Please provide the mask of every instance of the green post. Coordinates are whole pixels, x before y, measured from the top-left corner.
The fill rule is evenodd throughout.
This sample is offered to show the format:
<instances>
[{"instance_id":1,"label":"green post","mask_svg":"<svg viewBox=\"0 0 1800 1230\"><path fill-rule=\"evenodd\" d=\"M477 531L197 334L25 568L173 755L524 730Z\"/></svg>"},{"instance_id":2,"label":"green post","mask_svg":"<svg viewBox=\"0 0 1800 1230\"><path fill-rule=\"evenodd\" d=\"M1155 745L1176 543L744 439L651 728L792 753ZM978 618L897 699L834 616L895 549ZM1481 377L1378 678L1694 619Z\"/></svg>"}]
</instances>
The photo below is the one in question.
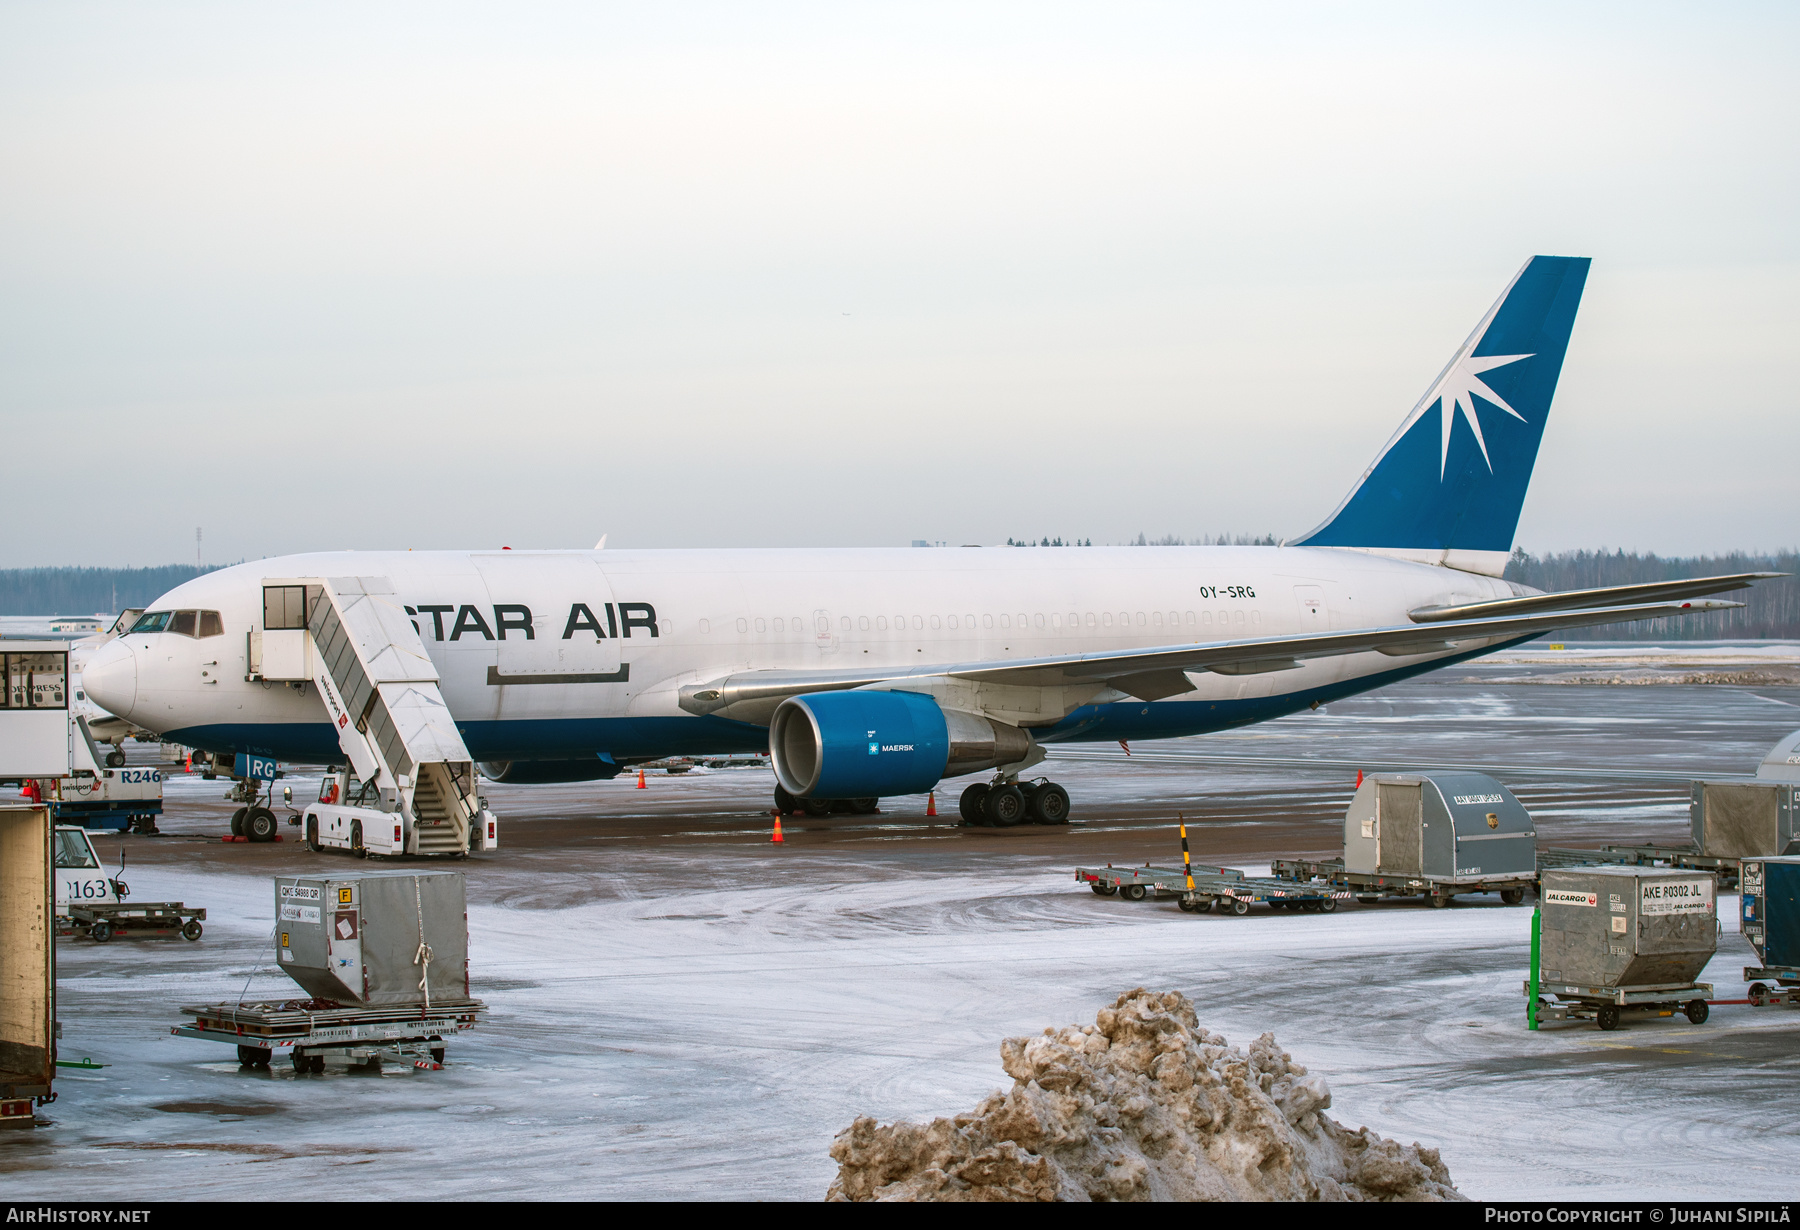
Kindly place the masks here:
<instances>
[{"instance_id":1,"label":"green post","mask_svg":"<svg viewBox=\"0 0 1800 1230\"><path fill-rule=\"evenodd\" d=\"M1534 909L1531 923L1530 968L1527 1009L1528 1030L1534 1031L1539 1029L1537 1010L1539 996L1540 970L1541 907Z\"/></svg>"}]
</instances>

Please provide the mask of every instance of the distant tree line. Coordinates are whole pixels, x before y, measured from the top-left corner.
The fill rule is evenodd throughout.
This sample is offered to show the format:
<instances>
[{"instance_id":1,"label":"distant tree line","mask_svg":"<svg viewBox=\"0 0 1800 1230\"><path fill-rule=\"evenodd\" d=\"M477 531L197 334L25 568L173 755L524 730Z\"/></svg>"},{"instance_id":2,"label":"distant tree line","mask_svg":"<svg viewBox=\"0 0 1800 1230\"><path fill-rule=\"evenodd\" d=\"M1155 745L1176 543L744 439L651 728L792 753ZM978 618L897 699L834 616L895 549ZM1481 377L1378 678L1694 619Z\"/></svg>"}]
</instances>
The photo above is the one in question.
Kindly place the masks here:
<instances>
[{"instance_id":1,"label":"distant tree line","mask_svg":"<svg viewBox=\"0 0 1800 1230\"><path fill-rule=\"evenodd\" d=\"M145 568L48 567L0 570L0 616L64 616L115 613L126 608L145 606L173 587L217 568L188 565L171 565Z\"/></svg>"},{"instance_id":2,"label":"distant tree line","mask_svg":"<svg viewBox=\"0 0 1800 1230\"><path fill-rule=\"evenodd\" d=\"M1506 569L1505 578L1540 590L1559 591L1748 572L1800 573L1800 552L1790 550L1764 555L1733 553L1719 556L1661 557L1654 554L1577 550L1537 557L1515 549ZM1790 577L1759 582L1753 588L1717 595L1717 599L1745 603L1742 608L1713 614L1574 629L1555 635L1558 640L1778 639L1800 639L1800 582Z\"/></svg>"}]
</instances>

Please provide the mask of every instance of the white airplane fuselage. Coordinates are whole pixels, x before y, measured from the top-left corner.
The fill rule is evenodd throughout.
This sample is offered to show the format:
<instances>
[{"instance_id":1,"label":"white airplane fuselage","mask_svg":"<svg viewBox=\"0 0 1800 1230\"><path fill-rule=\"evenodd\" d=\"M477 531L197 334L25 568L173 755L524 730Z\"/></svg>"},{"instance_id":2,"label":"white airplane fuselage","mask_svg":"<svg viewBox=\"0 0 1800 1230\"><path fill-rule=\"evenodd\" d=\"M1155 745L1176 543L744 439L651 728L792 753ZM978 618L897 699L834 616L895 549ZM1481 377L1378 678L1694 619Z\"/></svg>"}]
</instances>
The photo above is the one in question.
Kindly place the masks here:
<instances>
[{"instance_id":1,"label":"white airplane fuselage","mask_svg":"<svg viewBox=\"0 0 1800 1230\"><path fill-rule=\"evenodd\" d=\"M218 612L215 635L129 632L95 654L83 686L105 708L180 744L320 763L342 758L317 688L249 679L249 634L261 624L264 580L348 576L390 578L440 676L442 693L472 755L480 761L591 759L766 750L767 726L722 715L694 715L678 704L679 687L754 670L914 670L936 663L1008 660L1406 624L1413 609L1506 598L1525 591L1494 577L1345 548L1203 546L1199 547L335 552L282 557L234 566L180 585L148 610ZM1265 720L1467 658L1509 642L1495 637L1474 647L1394 656L1373 651L1321 658L1262 674L1186 673L1194 691L1146 702L1099 683L1045 687L968 685L949 701L1030 730L1038 742L1148 739L1203 733ZM617 682L554 683L531 679L559 672L621 674Z\"/></svg>"}]
</instances>

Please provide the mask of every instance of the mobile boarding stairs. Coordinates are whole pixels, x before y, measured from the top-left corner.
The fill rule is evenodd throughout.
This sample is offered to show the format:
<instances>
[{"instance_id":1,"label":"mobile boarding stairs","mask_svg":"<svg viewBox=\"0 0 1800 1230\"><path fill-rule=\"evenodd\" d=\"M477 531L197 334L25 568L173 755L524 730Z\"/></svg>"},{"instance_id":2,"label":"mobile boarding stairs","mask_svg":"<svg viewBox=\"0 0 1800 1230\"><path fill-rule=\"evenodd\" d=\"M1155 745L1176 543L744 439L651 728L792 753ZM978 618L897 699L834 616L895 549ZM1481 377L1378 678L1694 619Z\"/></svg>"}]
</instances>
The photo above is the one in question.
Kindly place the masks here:
<instances>
[{"instance_id":1,"label":"mobile boarding stairs","mask_svg":"<svg viewBox=\"0 0 1800 1230\"><path fill-rule=\"evenodd\" d=\"M362 854L454 855L497 846L496 820L480 805L473 762L440 691L438 673L388 578L364 576L265 581L262 626L249 632L247 679L315 688L337 731L340 748L361 781L379 788L378 822L360 824Z\"/></svg>"}]
</instances>

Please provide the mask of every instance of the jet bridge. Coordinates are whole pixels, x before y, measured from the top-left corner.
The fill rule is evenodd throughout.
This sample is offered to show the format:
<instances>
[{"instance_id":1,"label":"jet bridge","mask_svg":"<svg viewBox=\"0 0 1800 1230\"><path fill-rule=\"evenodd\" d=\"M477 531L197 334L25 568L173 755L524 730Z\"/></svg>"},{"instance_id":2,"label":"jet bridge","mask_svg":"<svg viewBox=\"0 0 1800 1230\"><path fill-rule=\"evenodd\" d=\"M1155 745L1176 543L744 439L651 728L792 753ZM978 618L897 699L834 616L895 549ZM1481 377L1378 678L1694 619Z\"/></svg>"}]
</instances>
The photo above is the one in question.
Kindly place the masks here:
<instances>
[{"instance_id":1,"label":"jet bridge","mask_svg":"<svg viewBox=\"0 0 1800 1230\"><path fill-rule=\"evenodd\" d=\"M439 689L439 674L387 577L334 577L265 582L262 627L249 633L249 679L315 686L336 730L342 752L362 781L378 786L382 811L391 811L404 829L403 851L412 854L453 854L496 845L493 818L482 813L472 760Z\"/></svg>"}]
</instances>

